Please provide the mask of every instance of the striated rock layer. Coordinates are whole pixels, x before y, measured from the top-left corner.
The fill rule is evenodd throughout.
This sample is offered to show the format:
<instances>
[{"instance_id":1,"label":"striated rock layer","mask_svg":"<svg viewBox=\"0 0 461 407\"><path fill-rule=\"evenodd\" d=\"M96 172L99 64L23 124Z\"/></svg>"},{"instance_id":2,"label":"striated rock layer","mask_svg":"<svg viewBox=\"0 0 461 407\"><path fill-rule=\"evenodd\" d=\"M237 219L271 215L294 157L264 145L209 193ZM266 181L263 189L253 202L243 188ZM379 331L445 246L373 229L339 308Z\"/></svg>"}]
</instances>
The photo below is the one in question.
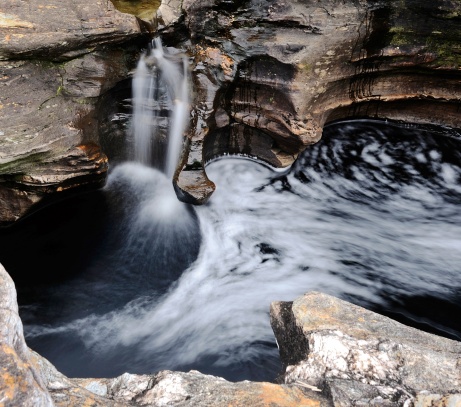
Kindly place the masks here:
<instances>
[{"instance_id":1,"label":"striated rock layer","mask_svg":"<svg viewBox=\"0 0 461 407\"><path fill-rule=\"evenodd\" d=\"M180 199L194 203L205 203L215 188L204 168L206 162L222 155L239 154L257 158L275 167L288 167L306 147L320 139L324 123L349 117L370 117L461 128L461 4L454 0L369 0L275 1L172 0L159 5L158 1L73 1L15 0L5 4L0 13L0 204L1 224L11 223L47 196L57 197L62 190L102 185L107 169L106 154L111 159L120 157L126 132L120 111L130 94L128 82L139 52L149 39L142 31L160 33L165 44L190 56L194 95L189 131L175 180L175 187ZM84 155L90 142L93 155ZM103 145L104 151L94 154L96 147Z\"/></svg>"},{"instance_id":2,"label":"striated rock layer","mask_svg":"<svg viewBox=\"0 0 461 407\"><path fill-rule=\"evenodd\" d=\"M9 223L21 217L34 205L50 196L57 198L65 191L103 185L108 166L107 158L99 145L96 108L98 97L128 75L127 52L118 45L140 35L140 29L134 17L117 12L110 2L102 1L89 2L82 0L69 2L32 0L26 3L20 0L3 3L0 13L0 224Z\"/></svg>"},{"instance_id":3,"label":"striated rock layer","mask_svg":"<svg viewBox=\"0 0 461 407\"><path fill-rule=\"evenodd\" d=\"M288 167L307 146L319 140L325 123L349 117L368 117L399 120L415 123L434 124L461 128L461 23L461 4L456 1L378 1L354 0L290 1L285 2L249 0L230 2L219 0L184 0L185 24L192 42L190 52L193 56L193 75L196 94L191 132L191 146L184 170L194 171L207 181L201 163L222 155L239 154L257 158L275 167ZM179 175L180 188L188 190L184 172Z\"/></svg>"}]
</instances>

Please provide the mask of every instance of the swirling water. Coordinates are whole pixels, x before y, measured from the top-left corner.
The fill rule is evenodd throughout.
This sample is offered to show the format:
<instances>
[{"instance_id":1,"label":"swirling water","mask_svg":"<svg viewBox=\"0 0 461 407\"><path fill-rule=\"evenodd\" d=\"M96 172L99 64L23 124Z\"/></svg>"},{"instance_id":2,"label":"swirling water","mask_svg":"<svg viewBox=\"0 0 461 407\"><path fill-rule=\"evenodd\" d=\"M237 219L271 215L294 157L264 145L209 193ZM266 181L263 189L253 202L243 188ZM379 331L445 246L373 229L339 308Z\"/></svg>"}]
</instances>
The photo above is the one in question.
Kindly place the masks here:
<instances>
[{"instance_id":1,"label":"swirling water","mask_svg":"<svg viewBox=\"0 0 461 407\"><path fill-rule=\"evenodd\" d=\"M182 370L194 369L232 379L274 380L281 368L268 314L270 301L291 300L310 290L322 291L378 311L412 325L455 339L461 340L461 141L419 130L363 121L329 125L321 142L307 150L288 173L279 173L252 161L233 158L219 160L208 165L207 172L218 188L207 205L193 208L163 196L171 193L171 185L160 172L132 163L115 168L103 193L85 196L73 208L88 215L93 222L76 221L71 232L40 241L34 233L28 232L29 244L38 248L33 265L44 273L50 266L56 274L65 274L73 258L80 259L71 276L44 284L31 283L25 278L17 285L28 345L50 359L62 371L71 376L113 376L126 371L144 373L165 369ZM38 258L43 244L56 250L66 246L73 244L62 256ZM10 232L8 240L12 246L18 237ZM13 272L32 265L16 266L10 261ZM91 245L75 244L90 239ZM50 219L60 211L52 210Z\"/></svg>"}]
</instances>

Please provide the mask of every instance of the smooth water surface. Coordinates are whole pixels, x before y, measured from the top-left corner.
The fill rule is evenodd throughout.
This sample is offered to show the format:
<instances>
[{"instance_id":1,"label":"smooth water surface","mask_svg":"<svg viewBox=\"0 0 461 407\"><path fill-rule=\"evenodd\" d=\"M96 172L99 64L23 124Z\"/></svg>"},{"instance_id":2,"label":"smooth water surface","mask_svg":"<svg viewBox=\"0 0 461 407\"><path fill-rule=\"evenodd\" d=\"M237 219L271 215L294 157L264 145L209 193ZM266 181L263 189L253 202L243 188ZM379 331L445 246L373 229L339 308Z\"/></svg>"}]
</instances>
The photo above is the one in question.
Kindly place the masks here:
<instances>
[{"instance_id":1,"label":"smooth water surface","mask_svg":"<svg viewBox=\"0 0 461 407\"><path fill-rule=\"evenodd\" d=\"M289 173L277 173L253 161L226 158L209 164L206 171L218 188L206 206L191 208L173 199L171 184L160 172L135 164L120 165L112 173L103 193L81 197L79 204L68 203L70 210L49 211L47 222L28 220L31 226L2 237L2 247L21 245L34 248L30 263L5 254L0 260L18 276L20 306L28 344L53 362L63 372L71 376L114 376L124 372L147 373L163 369L182 370L195 369L234 380L274 380L280 369L277 349L269 322L269 303L276 300L291 300L310 290L322 291L378 311L407 323L461 341L461 141L447 137L373 122L348 122L327 127L322 141L305 152ZM53 269L54 280L41 285L41 277ZM50 240L63 255L51 256ZM80 220L60 229L66 217ZM28 282L27 273L36 277ZM32 229L41 224L42 231Z\"/></svg>"}]
</instances>

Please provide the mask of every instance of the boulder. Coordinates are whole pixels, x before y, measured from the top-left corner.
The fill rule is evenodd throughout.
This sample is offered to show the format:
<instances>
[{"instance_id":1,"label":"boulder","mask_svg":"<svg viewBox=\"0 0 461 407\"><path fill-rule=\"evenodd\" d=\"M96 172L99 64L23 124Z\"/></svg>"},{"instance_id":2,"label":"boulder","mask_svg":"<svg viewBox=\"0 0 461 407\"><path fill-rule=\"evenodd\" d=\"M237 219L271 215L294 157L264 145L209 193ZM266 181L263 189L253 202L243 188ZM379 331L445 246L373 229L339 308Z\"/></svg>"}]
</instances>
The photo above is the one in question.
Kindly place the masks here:
<instances>
[{"instance_id":1,"label":"boulder","mask_svg":"<svg viewBox=\"0 0 461 407\"><path fill-rule=\"evenodd\" d=\"M23 332L22 323L18 314L18 308L14 283L0 264L0 406L22 406L26 407L47 406L53 406L53 402L39 371L35 365L30 362L30 352L25 343Z\"/></svg>"},{"instance_id":2,"label":"boulder","mask_svg":"<svg viewBox=\"0 0 461 407\"><path fill-rule=\"evenodd\" d=\"M244 407L248 406L261 407L278 406L283 407L316 406L321 407L330 405L328 399L314 391L304 389L296 385L280 385L269 383L242 382L232 383L218 377L203 374L197 371L183 372L162 371L154 375L136 375L126 374L114 379L90 379L76 380L80 385L112 400L120 400L140 406L223 406Z\"/></svg>"},{"instance_id":3,"label":"boulder","mask_svg":"<svg viewBox=\"0 0 461 407\"><path fill-rule=\"evenodd\" d=\"M365 405L408 406L431 405L428 400L443 404L459 400L461 396L461 343L417 330L370 311L322 293L310 292L292 302L276 302L271 304L271 323L276 337L285 371L281 379L286 384L303 383L317 388L325 394L329 394L335 406Z\"/></svg>"}]
</instances>

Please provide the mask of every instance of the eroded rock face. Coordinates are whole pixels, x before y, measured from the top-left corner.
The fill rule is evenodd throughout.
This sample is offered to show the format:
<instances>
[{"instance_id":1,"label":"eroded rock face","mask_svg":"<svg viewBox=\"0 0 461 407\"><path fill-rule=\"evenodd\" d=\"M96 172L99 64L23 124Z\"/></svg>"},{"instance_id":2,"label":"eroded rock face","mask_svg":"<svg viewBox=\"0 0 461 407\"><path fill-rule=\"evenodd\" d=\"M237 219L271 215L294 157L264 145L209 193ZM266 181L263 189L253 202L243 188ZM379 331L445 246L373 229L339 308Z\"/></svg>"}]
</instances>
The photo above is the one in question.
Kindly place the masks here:
<instances>
[{"instance_id":1,"label":"eroded rock face","mask_svg":"<svg viewBox=\"0 0 461 407\"><path fill-rule=\"evenodd\" d=\"M189 52L194 56L193 75L196 94L191 132L191 149L183 169L196 171L200 164L221 155L238 154L256 157L276 167L288 167L307 146L320 139L324 123L348 117L369 117L402 120L409 122L438 124L460 128L460 76L461 7L458 1L418 1L324 0L320 2L302 1L245 0L231 2L219 0L184 0L185 24L192 42ZM182 189L188 189L183 180Z\"/></svg>"},{"instance_id":2,"label":"eroded rock face","mask_svg":"<svg viewBox=\"0 0 461 407\"><path fill-rule=\"evenodd\" d=\"M283 378L284 383L305 383L318 388L331 396L335 406L366 405L386 405L390 406L415 405L430 395L436 400L450 398L457 401L461 387L461 343L416 330L362 308L321 293L309 293L291 303L271 303L271 323L279 345L282 360L286 368Z\"/></svg>"},{"instance_id":3,"label":"eroded rock face","mask_svg":"<svg viewBox=\"0 0 461 407\"><path fill-rule=\"evenodd\" d=\"M54 167L53 162L89 140L100 145L97 100L117 83L128 78L135 62L126 55L126 40L142 37L140 25L151 32L157 29L166 44L190 55L194 94L190 127L184 153L175 178L175 187L181 199L195 203L205 203L215 186L207 177L203 164L220 155L238 154L256 157L276 167L288 167L300 152L320 138L325 123L348 117L374 117L443 125L460 128L461 61L459 45L461 38L461 6L457 0L418 1L376 0L269 1L245 0L231 2L219 0L148 2L142 0L113 2L123 13L116 10L110 1L53 1L33 0L25 8L20 0L9 3L0 14L0 53L1 65L0 134L1 150L0 174L11 175L2 185L2 196L12 201L2 209L5 222L11 222L44 197L44 192L39 183L25 185L11 181L24 172L24 166L45 165L48 173L58 173L60 166ZM105 170L95 162L92 172L101 175ZM57 192L62 185L54 184L45 194ZM141 24L139 18L150 22L156 13L155 23ZM137 46L144 47L147 40L145 36ZM95 186L102 177L95 176Z\"/></svg>"},{"instance_id":4,"label":"eroded rock face","mask_svg":"<svg viewBox=\"0 0 461 407\"><path fill-rule=\"evenodd\" d=\"M8 224L23 216L33 206L49 196L57 198L65 191L86 188L94 188L103 185L108 166L107 158L100 148L97 122L98 118L95 110L99 97L121 80L128 76L132 63L125 48L117 45L140 35L140 30L134 17L117 12L110 2L100 1L89 3L85 1L70 2L34 0L30 2L12 1L2 7L0 16L0 225Z\"/></svg>"}]
</instances>

